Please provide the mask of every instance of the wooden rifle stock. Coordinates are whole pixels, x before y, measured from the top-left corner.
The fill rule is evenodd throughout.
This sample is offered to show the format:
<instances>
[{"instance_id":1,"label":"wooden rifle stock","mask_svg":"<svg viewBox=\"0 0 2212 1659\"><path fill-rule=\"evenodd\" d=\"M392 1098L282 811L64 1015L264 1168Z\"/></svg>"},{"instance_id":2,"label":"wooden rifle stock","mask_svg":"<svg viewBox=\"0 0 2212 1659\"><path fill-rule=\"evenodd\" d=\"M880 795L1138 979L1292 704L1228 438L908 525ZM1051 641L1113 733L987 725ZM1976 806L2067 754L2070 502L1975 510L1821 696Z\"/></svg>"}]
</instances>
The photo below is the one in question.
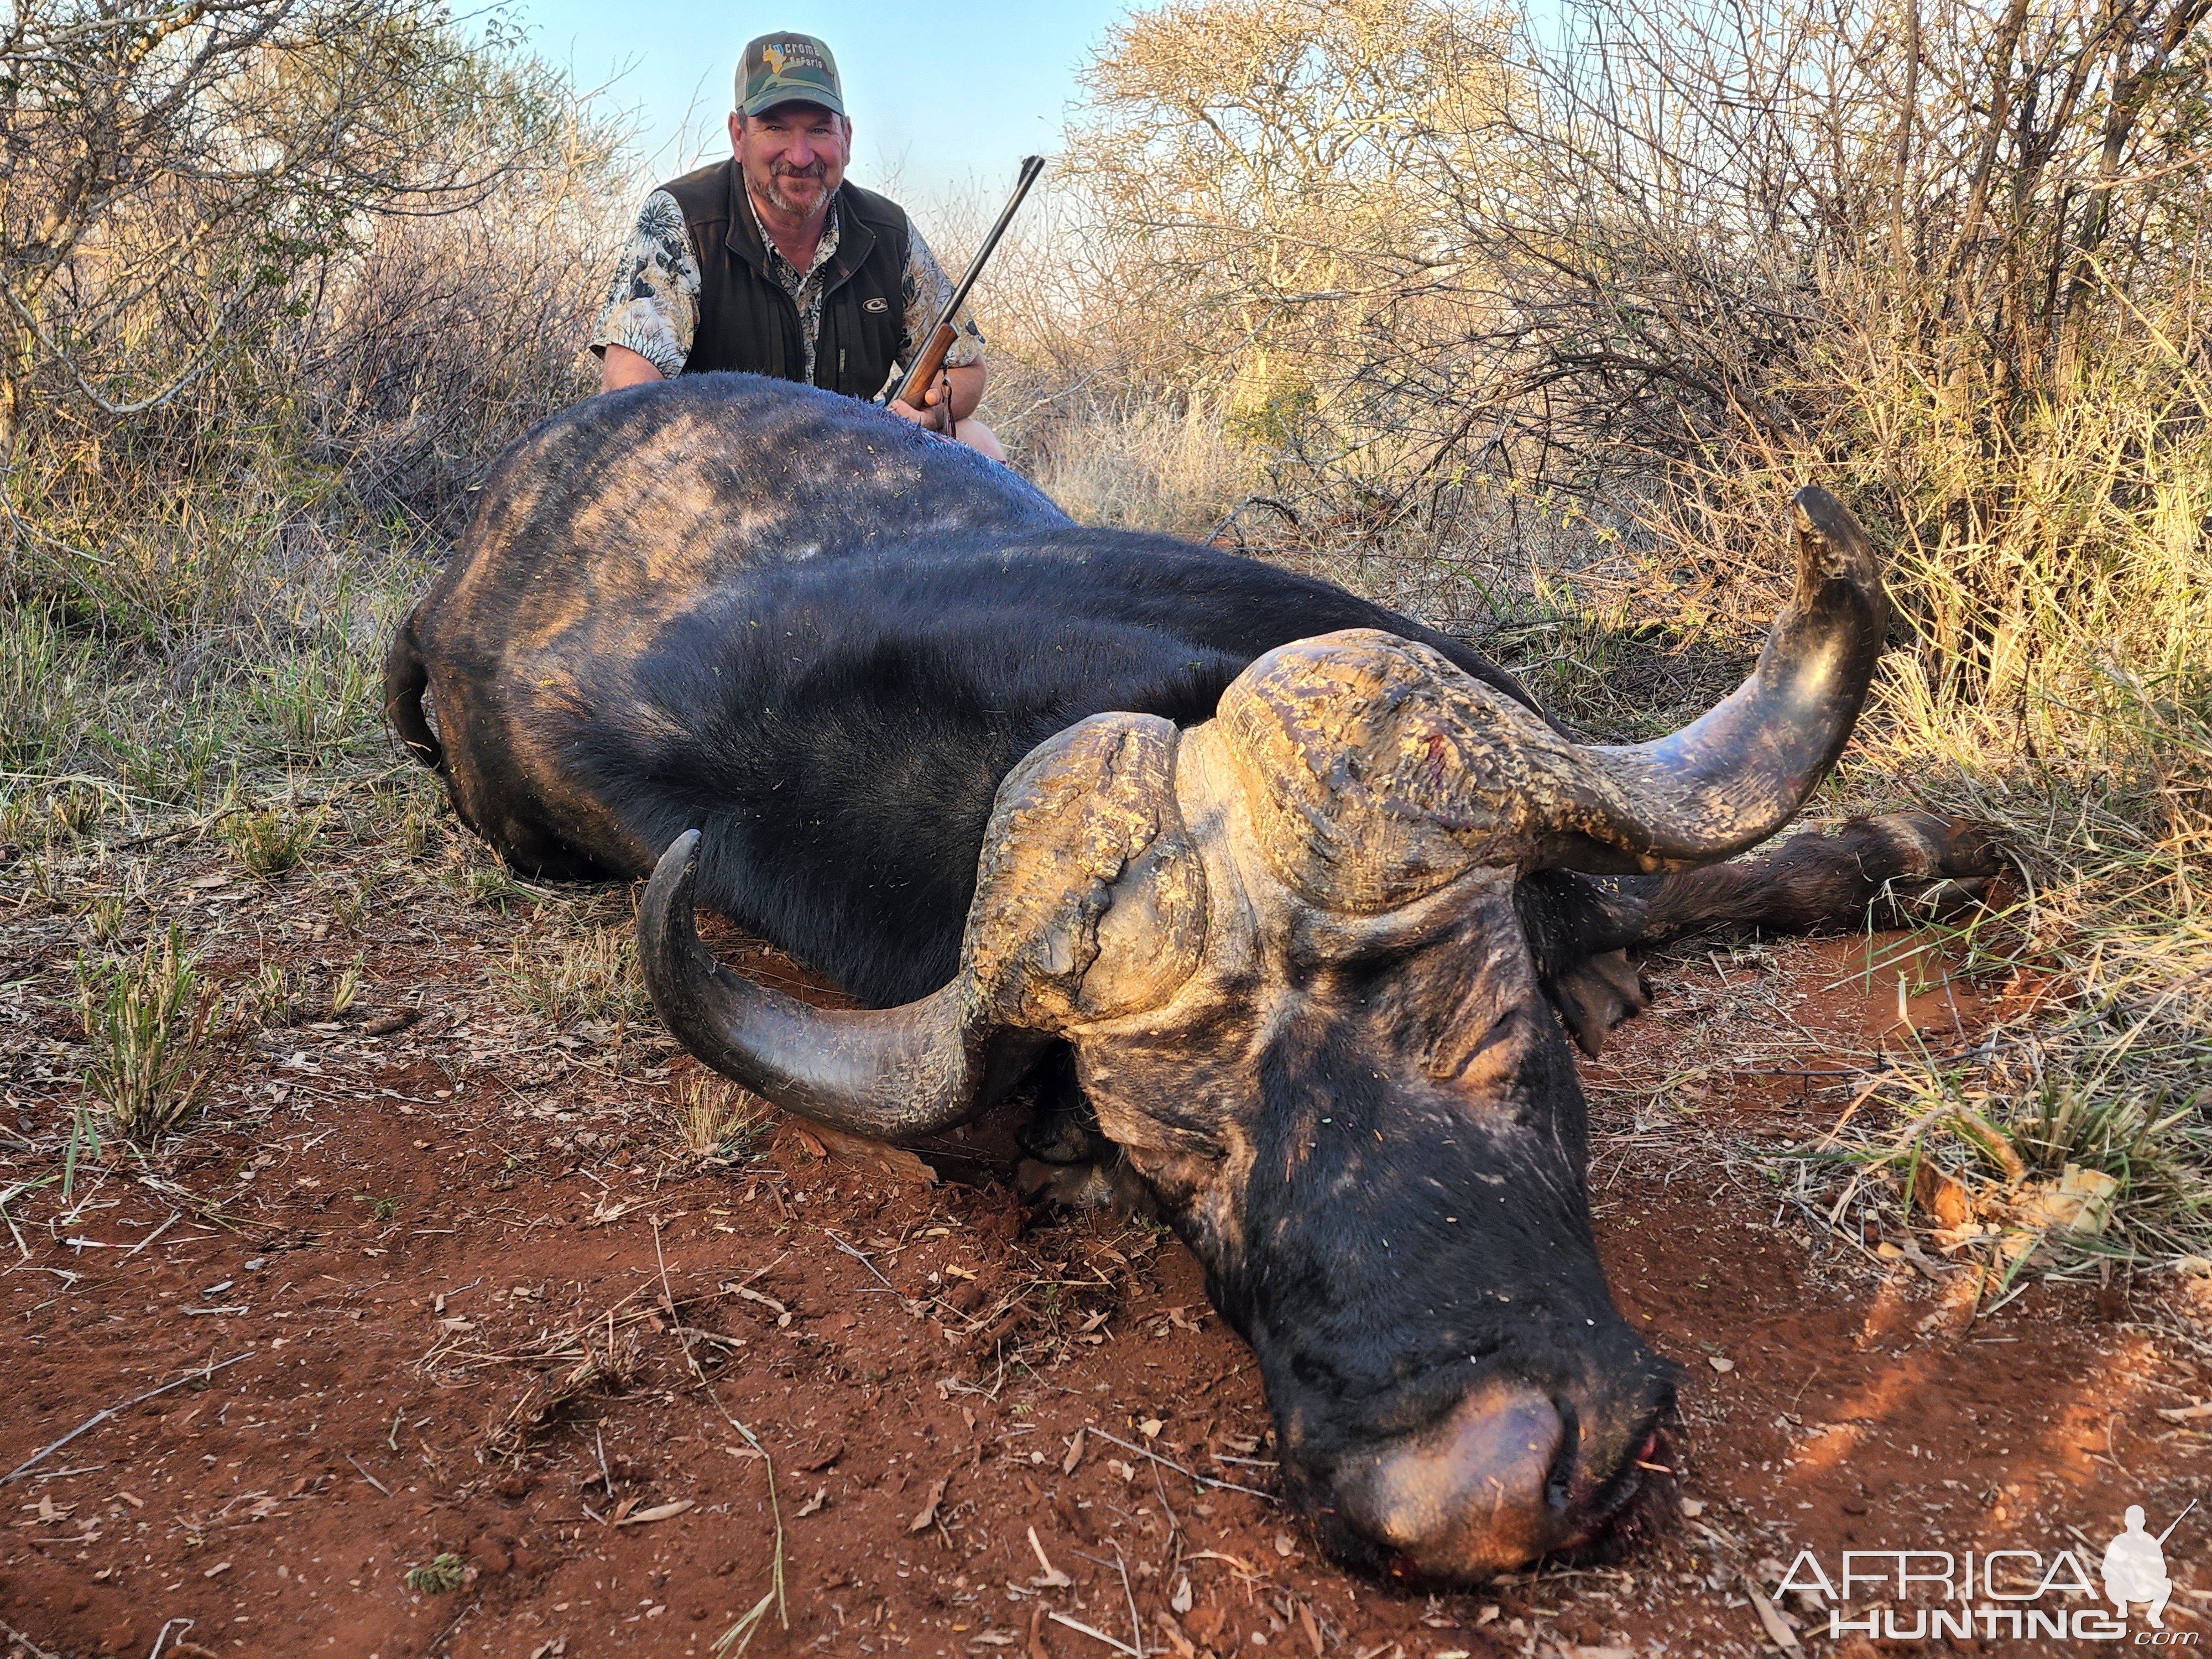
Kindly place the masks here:
<instances>
[{"instance_id":1,"label":"wooden rifle stock","mask_svg":"<svg viewBox=\"0 0 2212 1659\"><path fill-rule=\"evenodd\" d=\"M930 413L923 401L928 387L939 376L957 337L953 325L940 322L925 349L917 355L914 365L893 396L921 413ZM951 431L951 410L948 387L947 401L941 410L944 430Z\"/></svg>"}]
</instances>

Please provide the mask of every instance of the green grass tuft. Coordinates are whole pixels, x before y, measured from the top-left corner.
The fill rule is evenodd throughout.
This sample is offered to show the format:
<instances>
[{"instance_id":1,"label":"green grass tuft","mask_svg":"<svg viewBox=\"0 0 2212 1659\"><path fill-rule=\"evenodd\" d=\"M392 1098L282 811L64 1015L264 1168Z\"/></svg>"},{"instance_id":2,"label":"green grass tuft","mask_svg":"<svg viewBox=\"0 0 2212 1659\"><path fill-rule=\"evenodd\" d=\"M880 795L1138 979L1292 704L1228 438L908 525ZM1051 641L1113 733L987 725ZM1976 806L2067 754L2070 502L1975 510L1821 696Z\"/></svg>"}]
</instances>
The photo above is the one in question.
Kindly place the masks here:
<instances>
[{"instance_id":1,"label":"green grass tuft","mask_svg":"<svg viewBox=\"0 0 2212 1659\"><path fill-rule=\"evenodd\" d=\"M282 808L242 810L224 819L222 833L235 856L248 872L264 880L270 880L298 866L315 844L327 818L327 808L310 814Z\"/></svg>"},{"instance_id":2,"label":"green grass tuft","mask_svg":"<svg viewBox=\"0 0 2212 1659\"><path fill-rule=\"evenodd\" d=\"M82 1080L87 1097L105 1107L117 1131L128 1139L143 1141L182 1125L200 1105L210 1079L214 1032L221 1006L218 993L202 981L196 960L185 951L183 928L175 923L137 960L109 963L79 956L76 963L80 1015L90 1053Z\"/></svg>"},{"instance_id":3,"label":"green grass tuft","mask_svg":"<svg viewBox=\"0 0 2212 1659\"><path fill-rule=\"evenodd\" d=\"M459 1554L441 1552L428 1565L409 1568L404 1574L405 1587L410 1591L418 1594L448 1594L461 1589L470 1579L466 1564Z\"/></svg>"}]
</instances>

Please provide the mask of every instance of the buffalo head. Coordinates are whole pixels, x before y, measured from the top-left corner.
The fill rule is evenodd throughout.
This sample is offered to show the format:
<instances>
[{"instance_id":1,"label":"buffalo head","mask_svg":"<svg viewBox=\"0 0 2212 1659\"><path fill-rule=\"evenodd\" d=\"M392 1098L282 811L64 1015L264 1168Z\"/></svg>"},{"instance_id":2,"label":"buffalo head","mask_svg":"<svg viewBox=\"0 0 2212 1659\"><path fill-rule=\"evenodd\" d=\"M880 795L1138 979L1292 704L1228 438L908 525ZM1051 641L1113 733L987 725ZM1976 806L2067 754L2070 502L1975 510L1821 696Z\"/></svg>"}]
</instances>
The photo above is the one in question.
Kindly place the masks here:
<instances>
[{"instance_id":1,"label":"buffalo head","mask_svg":"<svg viewBox=\"0 0 2212 1659\"><path fill-rule=\"evenodd\" d=\"M1671 738L1625 748L1579 745L1422 645L1362 629L1294 642L1255 660L1194 728L1133 714L1092 717L1034 750L999 789L956 979L923 1001L885 1012L820 1012L732 975L701 949L692 923L696 831L662 857L640 914L642 966L662 1017L701 1059L793 1112L878 1136L914 1135L973 1117L1054 1042L1067 1042L1095 1113L1205 1268L1215 1304L1255 1348L1277 1419L1286 1480L1340 1555L1437 1581L1474 1580L1596 1537L1635 1493L1672 1395L1668 1370L1615 1312L1595 1251L1587 1200L1585 1102L1516 911L1516 882L1547 867L1604 873L1680 869L1727 858L1774 833L1826 774L1850 733L1880 648L1885 611L1875 558L1856 521L1822 491L1798 496L1798 585L1751 678L1716 710Z\"/></svg>"}]
</instances>

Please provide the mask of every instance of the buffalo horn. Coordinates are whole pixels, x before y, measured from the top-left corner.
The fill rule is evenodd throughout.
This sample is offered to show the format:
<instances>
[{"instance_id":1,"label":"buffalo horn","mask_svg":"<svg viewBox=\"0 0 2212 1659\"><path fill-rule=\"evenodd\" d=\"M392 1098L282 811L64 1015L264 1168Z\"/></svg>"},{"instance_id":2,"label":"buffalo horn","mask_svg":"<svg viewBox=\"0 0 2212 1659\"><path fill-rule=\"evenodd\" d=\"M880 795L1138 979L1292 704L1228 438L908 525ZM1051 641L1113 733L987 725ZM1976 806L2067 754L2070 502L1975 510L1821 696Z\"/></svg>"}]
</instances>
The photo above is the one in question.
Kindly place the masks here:
<instances>
[{"instance_id":1,"label":"buffalo horn","mask_svg":"<svg viewBox=\"0 0 2212 1659\"><path fill-rule=\"evenodd\" d=\"M1729 697L1691 726L1662 740L1622 747L1578 745L1573 779L1524 867L1563 867L1598 873L1685 868L1723 860L1760 842L1782 827L1818 785L1841 753L1864 701L1884 640L1888 614L1876 555L1854 515L1825 489L1808 486L1792 501L1798 534L1797 584L1790 601L1776 621L1753 672Z\"/></svg>"},{"instance_id":2,"label":"buffalo horn","mask_svg":"<svg viewBox=\"0 0 2212 1659\"><path fill-rule=\"evenodd\" d=\"M694 897L701 833L692 829L677 839L659 860L638 915L641 965L653 1000L669 1029L695 1055L781 1108L831 1127L886 1139L927 1134L973 1117L1016 1080L1048 1038L1005 1029L976 1013L970 975L964 973L930 997L899 1008L878 1011L821 1011L735 975L714 961L696 936Z\"/></svg>"}]
</instances>

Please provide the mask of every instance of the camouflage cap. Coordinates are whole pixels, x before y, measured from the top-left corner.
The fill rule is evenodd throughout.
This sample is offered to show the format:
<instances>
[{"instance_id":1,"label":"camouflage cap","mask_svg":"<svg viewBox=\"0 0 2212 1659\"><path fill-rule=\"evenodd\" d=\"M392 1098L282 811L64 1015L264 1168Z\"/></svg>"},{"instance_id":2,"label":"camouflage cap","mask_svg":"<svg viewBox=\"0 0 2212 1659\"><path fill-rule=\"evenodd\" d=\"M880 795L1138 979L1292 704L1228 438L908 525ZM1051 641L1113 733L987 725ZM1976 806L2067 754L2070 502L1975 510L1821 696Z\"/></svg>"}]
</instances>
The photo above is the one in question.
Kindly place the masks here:
<instances>
[{"instance_id":1,"label":"camouflage cap","mask_svg":"<svg viewBox=\"0 0 2212 1659\"><path fill-rule=\"evenodd\" d=\"M781 32L757 38L745 46L737 76L737 108L747 117L757 115L782 103L802 101L821 106L841 116L845 115L840 81L832 55L822 40L802 33Z\"/></svg>"}]
</instances>

